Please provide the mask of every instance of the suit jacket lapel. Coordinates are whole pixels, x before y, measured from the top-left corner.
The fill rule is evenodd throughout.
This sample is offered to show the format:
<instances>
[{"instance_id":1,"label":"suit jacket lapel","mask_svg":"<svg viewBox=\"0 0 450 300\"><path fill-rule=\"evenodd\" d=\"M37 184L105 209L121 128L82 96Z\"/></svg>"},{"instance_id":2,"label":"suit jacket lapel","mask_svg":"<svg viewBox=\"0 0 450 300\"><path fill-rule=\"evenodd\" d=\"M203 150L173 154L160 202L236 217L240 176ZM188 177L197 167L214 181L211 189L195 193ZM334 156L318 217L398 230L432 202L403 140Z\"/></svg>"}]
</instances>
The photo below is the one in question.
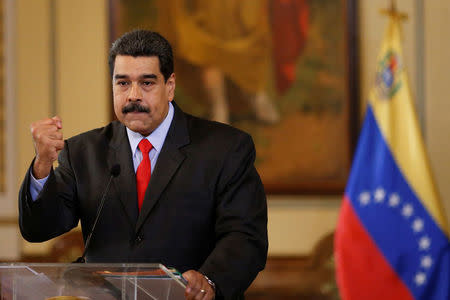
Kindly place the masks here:
<instances>
[{"instance_id":1,"label":"suit jacket lapel","mask_svg":"<svg viewBox=\"0 0 450 300\"><path fill-rule=\"evenodd\" d=\"M131 151L125 127L121 124L117 122L110 144L112 151L108 151L108 162L109 170L111 170L112 166L116 164L120 164L121 171L118 177L112 182L112 186L111 188L116 195L119 195L120 201L131 225L134 229L138 216L136 181Z\"/></svg>"},{"instance_id":2,"label":"suit jacket lapel","mask_svg":"<svg viewBox=\"0 0 450 300\"><path fill-rule=\"evenodd\" d=\"M138 232L151 211L159 200L162 193L186 157L180 150L181 147L187 145L189 142L189 138L186 118L184 114L173 101L174 110L174 116L162 149L151 177L151 179L145 195L144 201L136 225L136 232Z\"/></svg>"}]
</instances>

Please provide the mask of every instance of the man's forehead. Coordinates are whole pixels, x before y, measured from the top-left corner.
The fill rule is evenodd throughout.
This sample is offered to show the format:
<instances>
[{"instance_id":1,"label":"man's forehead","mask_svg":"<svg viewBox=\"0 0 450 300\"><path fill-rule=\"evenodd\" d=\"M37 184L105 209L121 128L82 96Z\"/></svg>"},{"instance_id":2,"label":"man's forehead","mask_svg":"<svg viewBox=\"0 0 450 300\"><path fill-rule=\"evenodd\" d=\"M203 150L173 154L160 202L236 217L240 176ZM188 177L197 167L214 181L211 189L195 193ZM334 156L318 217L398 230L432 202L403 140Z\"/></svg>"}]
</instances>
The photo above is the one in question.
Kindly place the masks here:
<instances>
[{"instance_id":1,"label":"man's forehead","mask_svg":"<svg viewBox=\"0 0 450 300\"><path fill-rule=\"evenodd\" d=\"M125 55L118 55L115 60L114 71L114 75L118 74L123 75L128 75L141 76L145 74L153 74L158 76L162 76L161 71L160 73L159 58L156 56L137 56L137 57Z\"/></svg>"}]
</instances>

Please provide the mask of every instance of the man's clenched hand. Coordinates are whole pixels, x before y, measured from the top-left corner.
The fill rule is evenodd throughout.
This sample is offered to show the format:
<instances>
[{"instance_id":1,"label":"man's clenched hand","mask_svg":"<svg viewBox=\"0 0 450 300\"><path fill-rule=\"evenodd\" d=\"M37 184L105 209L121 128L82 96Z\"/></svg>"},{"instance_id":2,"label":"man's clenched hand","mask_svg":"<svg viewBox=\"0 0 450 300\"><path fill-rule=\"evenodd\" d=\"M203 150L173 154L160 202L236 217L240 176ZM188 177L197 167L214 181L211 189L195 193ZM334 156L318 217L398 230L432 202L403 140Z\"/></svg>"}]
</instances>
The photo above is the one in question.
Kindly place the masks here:
<instances>
[{"instance_id":1,"label":"man's clenched hand","mask_svg":"<svg viewBox=\"0 0 450 300\"><path fill-rule=\"evenodd\" d=\"M35 149L36 157L33 166L33 176L38 179L48 176L55 160L57 159L59 151L63 149L64 146L63 135L61 131L62 127L62 120L56 116L54 117L45 119L35 122L31 126L31 132Z\"/></svg>"}]
</instances>

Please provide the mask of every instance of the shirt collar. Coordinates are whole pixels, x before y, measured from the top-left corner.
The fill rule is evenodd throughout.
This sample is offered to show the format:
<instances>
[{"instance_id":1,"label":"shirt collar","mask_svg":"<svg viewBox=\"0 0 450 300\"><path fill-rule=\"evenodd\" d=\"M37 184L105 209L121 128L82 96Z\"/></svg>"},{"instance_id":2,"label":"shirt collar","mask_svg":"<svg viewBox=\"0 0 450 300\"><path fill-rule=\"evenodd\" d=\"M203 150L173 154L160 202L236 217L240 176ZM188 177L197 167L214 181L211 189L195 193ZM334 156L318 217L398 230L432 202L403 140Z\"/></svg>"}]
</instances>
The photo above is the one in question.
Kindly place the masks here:
<instances>
[{"instance_id":1,"label":"shirt collar","mask_svg":"<svg viewBox=\"0 0 450 300\"><path fill-rule=\"evenodd\" d=\"M169 102L169 109L167 115L163 121L150 135L145 137L139 133L133 131L126 127L128 138L130 144L132 155L134 156L137 149L138 144L143 138L147 138L157 152L160 152L164 143L166 137L172 121L174 113L174 109L172 104L173 103Z\"/></svg>"}]
</instances>

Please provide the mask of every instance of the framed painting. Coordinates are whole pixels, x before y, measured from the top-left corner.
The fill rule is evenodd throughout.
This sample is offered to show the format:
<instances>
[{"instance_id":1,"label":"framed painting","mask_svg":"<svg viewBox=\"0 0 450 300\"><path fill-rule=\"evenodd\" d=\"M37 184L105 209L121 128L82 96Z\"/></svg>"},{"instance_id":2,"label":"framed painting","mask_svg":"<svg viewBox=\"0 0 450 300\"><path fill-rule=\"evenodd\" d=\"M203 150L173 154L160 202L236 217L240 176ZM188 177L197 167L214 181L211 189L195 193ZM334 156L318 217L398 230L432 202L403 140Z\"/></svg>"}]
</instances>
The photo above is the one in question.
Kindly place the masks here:
<instances>
[{"instance_id":1,"label":"framed painting","mask_svg":"<svg viewBox=\"0 0 450 300\"><path fill-rule=\"evenodd\" d=\"M256 165L268 194L337 194L343 192L349 171L358 123L358 99L356 23L356 0L232 0L222 1L200 0L110 0L110 29L111 41L126 32L136 28L148 29L160 32L173 46L177 84L175 101L185 112L229 124L252 134L257 153Z\"/></svg>"}]
</instances>

